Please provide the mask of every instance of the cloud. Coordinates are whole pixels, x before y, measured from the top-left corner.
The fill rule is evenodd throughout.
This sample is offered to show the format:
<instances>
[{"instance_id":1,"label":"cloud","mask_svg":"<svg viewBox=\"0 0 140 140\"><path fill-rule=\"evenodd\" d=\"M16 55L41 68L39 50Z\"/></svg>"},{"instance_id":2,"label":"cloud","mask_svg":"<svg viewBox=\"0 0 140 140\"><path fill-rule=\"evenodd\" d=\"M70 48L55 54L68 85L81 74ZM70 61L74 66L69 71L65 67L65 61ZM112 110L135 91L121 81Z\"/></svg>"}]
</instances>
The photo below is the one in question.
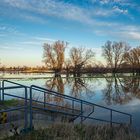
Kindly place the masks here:
<instances>
[{"instance_id":1,"label":"cloud","mask_svg":"<svg viewBox=\"0 0 140 140\"><path fill-rule=\"evenodd\" d=\"M5 3L13 7L20 9L29 11L33 11L33 12L42 14L50 16L60 17L61 18L70 19L74 20L81 21L81 19L83 20L88 19L87 16L89 15L85 15L85 11L82 9L78 7L71 4L66 3L62 2L60 2L53 0L38 0L40 1L36 0L33 0L30 2L26 0L4 0Z\"/></svg>"},{"instance_id":2,"label":"cloud","mask_svg":"<svg viewBox=\"0 0 140 140\"><path fill-rule=\"evenodd\" d=\"M25 45L40 45L42 43L32 40L34 41L30 40L32 41L27 41L19 42L20 44Z\"/></svg>"},{"instance_id":3,"label":"cloud","mask_svg":"<svg viewBox=\"0 0 140 140\"><path fill-rule=\"evenodd\" d=\"M140 27L138 26L136 26L132 25L134 26L126 25L128 26L125 25L121 27L120 28L120 36L127 39L132 40L140 40Z\"/></svg>"},{"instance_id":4,"label":"cloud","mask_svg":"<svg viewBox=\"0 0 140 140\"><path fill-rule=\"evenodd\" d=\"M50 38L44 37L34 37L35 40L44 41L54 42L58 40Z\"/></svg>"},{"instance_id":5,"label":"cloud","mask_svg":"<svg viewBox=\"0 0 140 140\"><path fill-rule=\"evenodd\" d=\"M0 48L1 52L2 50L7 51L18 51L26 49L25 48L18 46L13 46L15 47L12 46L11 48L11 44L6 44L8 45L2 44L1 43Z\"/></svg>"},{"instance_id":6,"label":"cloud","mask_svg":"<svg viewBox=\"0 0 140 140\"><path fill-rule=\"evenodd\" d=\"M16 28L10 25L0 24L0 33L6 33L4 32L16 34L18 32Z\"/></svg>"},{"instance_id":7,"label":"cloud","mask_svg":"<svg viewBox=\"0 0 140 140\"><path fill-rule=\"evenodd\" d=\"M123 36L128 39L133 40L140 40L140 32L137 32L132 31L128 32L122 32L122 35L120 36Z\"/></svg>"},{"instance_id":8,"label":"cloud","mask_svg":"<svg viewBox=\"0 0 140 140\"><path fill-rule=\"evenodd\" d=\"M2 37L3 39L7 39L7 37L9 41L10 40L15 37L19 38L24 36L25 38L25 34L24 33L19 31L18 28L18 26L6 24L0 23L0 36L1 38L0 37L0 41Z\"/></svg>"},{"instance_id":9,"label":"cloud","mask_svg":"<svg viewBox=\"0 0 140 140\"><path fill-rule=\"evenodd\" d=\"M47 16L64 19L66 20L79 22L85 25L85 24L91 27L89 28L95 31L92 31L99 36L104 35L109 36L120 37L123 39L139 39L139 30L137 31L132 30L132 28L129 28L127 23L127 25L128 29L127 30L125 24L119 23L119 20L117 21L110 20L110 17L112 18L116 17L119 19L117 16L123 15L129 17L129 12L127 8L125 6L129 4L129 0L123 0L125 1L117 0L88 0L92 2L92 5L88 8L78 6L68 2L53 0L34 0L30 1L26 0L3 0L3 2L0 2L5 4L15 9L17 9L22 10L23 14L22 16L19 11L18 16L24 19L31 21L38 22L47 23L44 17ZM36 38L36 40L41 41L48 41L53 42L54 40L49 39L39 37L41 38ZM31 42L27 41L28 42L24 42L24 44L33 44L32 40ZM99 6L93 3L98 3L104 5L106 6ZM4 30L6 28L1 26L0 30ZM103 20L103 18L108 18L109 20ZM41 15L42 16L37 16L37 15Z\"/></svg>"},{"instance_id":10,"label":"cloud","mask_svg":"<svg viewBox=\"0 0 140 140\"><path fill-rule=\"evenodd\" d=\"M34 0L30 1L24 0L4 0L4 2L8 5L12 7L30 12L32 12L37 13L42 15L54 17L61 18L72 21L77 21L82 23L85 24L100 26L101 25L103 27L102 21L98 21L96 18L97 16L101 17L104 16L108 17L111 16L115 16L116 13L119 12L123 14L129 12L125 9L126 10L121 9L118 7L114 7L113 9L108 7L109 8L103 8L97 7L94 5L87 9L73 4L71 3L67 3L62 1L52 0ZM25 19L28 19L33 21L37 21L38 19L35 17L29 16L25 16ZM110 0L100 0L100 2L105 3L110 2ZM105 24L104 26L108 26L108 22L103 22ZM114 2L119 2L119 0L114 0ZM39 22L41 19L40 17Z\"/></svg>"},{"instance_id":11,"label":"cloud","mask_svg":"<svg viewBox=\"0 0 140 140\"><path fill-rule=\"evenodd\" d=\"M101 29L97 29L94 31L96 34L96 35L104 37L105 36L113 37L114 38L118 40L125 41L129 41L127 40L132 41L139 41L140 39L140 28L139 26L131 25L117 24L112 27L114 27L113 30L110 30L107 28L100 30Z\"/></svg>"},{"instance_id":12,"label":"cloud","mask_svg":"<svg viewBox=\"0 0 140 140\"><path fill-rule=\"evenodd\" d=\"M23 15L19 15L19 17L27 21L36 22L36 23L40 23L44 24L47 23L47 20L43 19L43 18L31 15L21 14Z\"/></svg>"},{"instance_id":13,"label":"cloud","mask_svg":"<svg viewBox=\"0 0 140 140\"><path fill-rule=\"evenodd\" d=\"M57 40L50 38L44 37L40 36L42 37L38 36L33 37L29 38L24 41L18 42L18 44L24 46L24 47L27 46L39 46L39 47L43 45L45 43L52 43L56 41L57 41Z\"/></svg>"},{"instance_id":14,"label":"cloud","mask_svg":"<svg viewBox=\"0 0 140 140\"><path fill-rule=\"evenodd\" d=\"M114 11L118 13L127 14L128 12L128 10L119 8L118 6L114 6L113 8L113 12Z\"/></svg>"},{"instance_id":15,"label":"cloud","mask_svg":"<svg viewBox=\"0 0 140 140\"><path fill-rule=\"evenodd\" d=\"M119 4L123 1L121 0L91 0L92 3L98 3L103 5L110 4Z\"/></svg>"},{"instance_id":16,"label":"cloud","mask_svg":"<svg viewBox=\"0 0 140 140\"><path fill-rule=\"evenodd\" d=\"M100 3L103 4L107 4L111 1L109 0L100 0Z\"/></svg>"}]
</instances>

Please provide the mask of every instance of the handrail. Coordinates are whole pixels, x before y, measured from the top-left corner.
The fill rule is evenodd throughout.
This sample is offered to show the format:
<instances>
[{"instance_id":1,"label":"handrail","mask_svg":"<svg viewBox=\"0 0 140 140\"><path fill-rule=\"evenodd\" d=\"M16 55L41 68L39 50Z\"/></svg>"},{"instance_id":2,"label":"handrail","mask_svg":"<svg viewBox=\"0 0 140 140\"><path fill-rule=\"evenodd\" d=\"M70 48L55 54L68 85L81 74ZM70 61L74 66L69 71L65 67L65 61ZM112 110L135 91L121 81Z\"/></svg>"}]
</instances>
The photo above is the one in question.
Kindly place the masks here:
<instances>
[{"instance_id":1,"label":"handrail","mask_svg":"<svg viewBox=\"0 0 140 140\"><path fill-rule=\"evenodd\" d=\"M49 94L66 99L72 101L72 108L66 108L74 111L75 110L74 105L73 107L74 102L80 103L80 107L81 106L79 111L82 112L78 115L77 115L73 113L73 116L81 117L81 123L86 119L92 119L101 121L110 122L111 126L113 124L111 123L121 124L118 122L114 122L112 118L113 116L113 112L116 112L125 115L129 116L130 120L130 125L132 122L132 115L127 113L123 112L110 108L100 105L93 103L80 99L67 95L64 95L60 93L55 91L49 90L45 88L38 86L35 85L27 86L14 82L7 80L3 80L2 83L2 88L0 86L0 91L2 90L3 95L4 93L4 90L8 89L25 88L25 97L21 97L17 95L11 95L12 96L15 97L20 98L25 100L25 107L30 107L29 108L30 112L30 128L32 128L32 111L33 113L32 108L34 107L32 102L37 102L35 101L37 100L32 99L32 90L34 90L39 91L45 93L46 91L48 95ZM83 105L95 106L101 108L105 109L110 111L110 121L106 120L99 119L94 117L90 117L90 116L94 111L85 116L83 113ZM58 107L59 105L52 104L40 101L37 101L39 103L44 103L44 105L47 104L52 106L56 106ZM10 86L4 87L4 84L5 82L10 83L15 85L17 86ZM30 89L29 94L29 98L27 98L27 89ZM9 94L5 93L5 95L11 96L9 95L11 94ZM29 101L29 106L28 106L27 101ZM69 112L65 112L67 115L68 113ZM61 107L65 108L66 107L60 106ZM59 111L57 110L52 110L55 111ZM64 111L62 111L63 113L64 113ZM39 108L42 109L44 108ZM26 110L27 112L27 109Z\"/></svg>"},{"instance_id":2,"label":"handrail","mask_svg":"<svg viewBox=\"0 0 140 140\"><path fill-rule=\"evenodd\" d=\"M8 80L2 80L2 82L6 82L17 85L24 87L30 88L29 87L15 82Z\"/></svg>"},{"instance_id":3,"label":"handrail","mask_svg":"<svg viewBox=\"0 0 140 140\"><path fill-rule=\"evenodd\" d=\"M13 89L20 88L24 88L20 86L10 86L6 87L0 88L0 90L5 89L3 90L9 89Z\"/></svg>"},{"instance_id":4,"label":"handrail","mask_svg":"<svg viewBox=\"0 0 140 140\"><path fill-rule=\"evenodd\" d=\"M14 108L4 109L6 110L0 110L0 113L5 112L9 112L21 109L24 109L26 107L24 106L18 106Z\"/></svg>"},{"instance_id":5,"label":"handrail","mask_svg":"<svg viewBox=\"0 0 140 140\"><path fill-rule=\"evenodd\" d=\"M56 96L63 97L61 96L67 97L71 99L73 99L77 101L85 103L90 105L94 105L108 110L112 110L112 111L116 112L130 116L131 116L133 115L123 112L113 109L100 105L93 103L80 99L67 95L64 95L58 92L50 90L47 89L39 86L33 85L29 86L31 87L23 85L18 83L7 80L3 80L3 81L15 84L20 86L29 88L36 90L37 90L39 89L35 89L33 88L37 88L42 89L40 90L38 91L44 92L45 91L51 92L56 94ZM43 90L44 91L40 91L42 90Z\"/></svg>"},{"instance_id":6,"label":"handrail","mask_svg":"<svg viewBox=\"0 0 140 140\"><path fill-rule=\"evenodd\" d=\"M18 83L7 80L3 80L2 83L0 80L0 95L1 93L1 89L2 91L2 99L4 102L4 95L6 95L4 91L6 89L11 89L24 88L25 92L24 102L24 106L21 106L17 107L16 105L16 107L5 110L4 111L4 112L8 112L16 110L25 109L24 115L25 121L24 128L26 129L27 128L28 118L27 113L28 115L27 106L28 108L27 100L28 96L27 95L27 89L28 87ZM5 82L10 83L16 85L18 86L11 86L5 87ZM2 89L1 86L1 82L2 84ZM14 95L10 95L13 96L14 98ZM19 96L18 97L19 99Z\"/></svg>"},{"instance_id":7,"label":"handrail","mask_svg":"<svg viewBox=\"0 0 140 140\"><path fill-rule=\"evenodd\" d=\"M75 116L79 117L88 118L88 119L100 121L110 123L110 121L109 120L99 119L94 117L86 116L79 114L75 114L69 113L62 111L58 111L46 109L35 106L32 107L34 108L47 111L49 110L50 111L61 113L71 116ZM113 121L112 122L113 123L118 124L122 124L121 123Z\"/></svg>"},{"instance_id":8,"label":"handrail","mask_svg":"<svg viewBox=\"0 0 140 140\"><path fill-rule=\"evenodd\" d=\"M56 96L63 97L61 96L67 97L71 99L73 99L80 102L90 105L93 105L94 107L94 105L98 107L113 111L118 113L130 116L131 116L133 115L123 112L113 109L100 105L93 103L80 99L70 96L66 95L64 95L55 91L49 90L35 85L31 85L31 89L37 90L35 88L43 89L42 90L42 92L46 91L51 92L56 94Z\"/></svg>"}]
</instances>

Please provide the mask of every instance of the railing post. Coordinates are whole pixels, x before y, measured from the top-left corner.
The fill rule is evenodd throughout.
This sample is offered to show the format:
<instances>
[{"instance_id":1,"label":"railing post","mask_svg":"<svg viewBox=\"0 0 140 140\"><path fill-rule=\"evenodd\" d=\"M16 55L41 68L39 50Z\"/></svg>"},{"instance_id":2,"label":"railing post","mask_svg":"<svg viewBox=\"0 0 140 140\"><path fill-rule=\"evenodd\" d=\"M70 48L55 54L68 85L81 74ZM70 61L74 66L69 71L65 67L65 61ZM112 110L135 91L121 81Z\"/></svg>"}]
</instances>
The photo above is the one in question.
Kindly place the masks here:
<instances>
[{"instance_id":1,"label":"railing post","mask_svg":"<svg viewBox=\"0 0 140 140\"><path fill-rule=\"evenodd\" d=\"M130 115L130 125L132 125L132 115Z\"/></svg>"},{"instance_id":2,"label":"railing post","mask_svg":"<svg viewBox=\"0 0 140 140\"><path fill-rule=\"evenodd\" d=\"M2 101L4 101L4 81L2 81Z\"/></svg>"},{"instance_id":3,"label":"railing post","mask_svg":"<svg viewBox=\"0 0 140 140\"><path fill-rule=\"evenodd\" d=\"M46 95L44 91L44 110L46 106Z\"/></svg>"},{"instance_id":4,"label":"railing post","mask_svg":"<svg viewBox=\"0 0 140 140\"><path fill-rule=\"evenodd\" d=\"M94 110L94 105L93 108L93 113L95 109Z\"/></svg>"},{"instance_id":5,"label":"railing post","mask_svg":"<svg viewBox=\"0 0 140 140\"><path fill-rule=\"evenodd\" d=\"M112 108L110 111L110 125L112 128Z\"/></svg>"},{"instance_id":6,"label":"railing post","mask_svg":"<svg viewBox=\"0 0 140 140\"><path fill-rule=\"evenodd\" d=\"M30 108L29 106L30 110L30 129L34 128L33 127L32 122L33 117L32 110L32 87L30 87Z\"/></svg>"},{"instance_id":7,"label":"railing post","mask_svg":"<svg viewBox=\"0 0 140 140\"><path fill-rule=\"evenodd\" d=\"M81 99L81 125L83 121L83 116L82 118L83 114L83 103Z\"/></svg>"},{"instance_id":8,"label":"railing post","mask_svg":"<svg viewBox=\"0 0 140 140\"><path fill-rule=\"evenodd\" d=\"M72 100L72 113L74 113L74 100Z\"/></svg>"},{"instance_id":9,"label":"railing post","mask_svg":"<svg viewBox=\"0 0 140 140\"><path fill-rule=\"evenodd\" d=\"M2 91L1 93L2 89L2 81L0 81L0 102L2 97L1 96Z\"/></svg>"},{"instance_id":10,"label":"railing post","mask_svg":"<svg viewBox=\"0 0 140 140\"><path fill-rule=\"evenodd\" d=\"M24 113L25 117L25 123L24 128L27 129L28 120L28 116L27 103L27 87L25 87L25 100L24 104L25 108L25 115Z\"/></svg>"}]
</instances>

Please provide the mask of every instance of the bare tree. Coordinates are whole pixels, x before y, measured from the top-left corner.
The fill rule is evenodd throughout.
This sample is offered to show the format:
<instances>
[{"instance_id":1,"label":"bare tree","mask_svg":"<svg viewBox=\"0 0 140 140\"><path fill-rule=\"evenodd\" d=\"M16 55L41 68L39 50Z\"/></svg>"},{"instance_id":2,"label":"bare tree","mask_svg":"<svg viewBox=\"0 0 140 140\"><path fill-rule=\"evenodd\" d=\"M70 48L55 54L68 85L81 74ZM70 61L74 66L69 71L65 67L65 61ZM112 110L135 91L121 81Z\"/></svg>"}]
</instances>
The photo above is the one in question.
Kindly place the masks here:
<instances>
[{"instance_id":1,"label":"bare tree","mask_svg":"<svg viewBox=\"0 0 140 140\"><path fill-rule=\"evenodd\" d=\"M74 74L80 74L80 73L82 69L83 68L92 61L93 61L92 59L94 56L94 52L90 49L85 50L84 48L77 48L73 47L70 51L70 56L71 66L72 64Z\"/></svg>"},{"instance_id":2,"label":"bare tree","mask_svg":"<svg viewBox=\"0 0 140 140\"><path fill-rule=\"evenodd\" d=\"M129 51L130 52L125 53L125 56L124 54L126 64L130 66L133 70L133 74L135 70L139 70L140 68L140 47L136 47L138 48L134 48Z\"/></svg>"},{"instance_id":3,"label":"bare tree","mask_svg":"<svg viewBox=\"0 0 140 140\"><path fill-rule=\"evenodd\" d=\"M45 43L43 47L44 49L44 61L47 67L48 68L54 71L56 72L54 73L59 73L62 69L64 62L64 55L65 49L67 45L68 44L62 41L57 41L52 44Z\"/></svg>"},{"instance_id":4,"label":"bare tree","mask_svg":"<svg viewBox=\"0 0 140 140\"><path fill-rule=\"evenodd\" d=\"M68 77L71 71L71 63L70 59L66 59L64 63L64 68L66 72L67 77Z\"/></svg>"},{"instance_id":5,"label":"bare tree","mask_svg":"<svg viewBox=\"0 0 140 140\"><path fill-rule=\"evenodd\" d=\"M116 71L121 65L124 61L124 54L129 51L130 48L126 43L122 42L114 42L112 43L111 41L107 41L103 47L102 46L103 52L102 54L104 58L105 58L107 62L107 66L110 67L113 71L114 74Z\"/></svg>"}]
</instances>

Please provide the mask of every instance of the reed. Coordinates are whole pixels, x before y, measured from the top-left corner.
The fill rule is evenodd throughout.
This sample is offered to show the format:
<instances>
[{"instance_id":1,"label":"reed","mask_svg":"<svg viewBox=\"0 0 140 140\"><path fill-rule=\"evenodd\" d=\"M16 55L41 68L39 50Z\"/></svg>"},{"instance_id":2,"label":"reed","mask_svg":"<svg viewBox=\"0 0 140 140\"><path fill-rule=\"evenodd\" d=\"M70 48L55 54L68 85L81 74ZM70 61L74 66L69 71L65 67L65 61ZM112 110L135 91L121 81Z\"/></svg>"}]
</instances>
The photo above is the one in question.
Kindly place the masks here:
<instances>
[{"instance_id":1,"label":"reed","mask_svg":"<svg viewBox=\"0 0 140 140\"><path fill-rule=\"evenodd\" d=\"M95 126L91 125L88 126L84 125L78 125L63 123L59 123L61 124L53 124L48 126L48 128L44 129L35 130L31 132L24 134L22 134L15 136L5 138L5 140L140 140L140 137L133 131L127 126L115 126L111 127L108 125L99 125Z\"/></svg>"}]
</instances>

